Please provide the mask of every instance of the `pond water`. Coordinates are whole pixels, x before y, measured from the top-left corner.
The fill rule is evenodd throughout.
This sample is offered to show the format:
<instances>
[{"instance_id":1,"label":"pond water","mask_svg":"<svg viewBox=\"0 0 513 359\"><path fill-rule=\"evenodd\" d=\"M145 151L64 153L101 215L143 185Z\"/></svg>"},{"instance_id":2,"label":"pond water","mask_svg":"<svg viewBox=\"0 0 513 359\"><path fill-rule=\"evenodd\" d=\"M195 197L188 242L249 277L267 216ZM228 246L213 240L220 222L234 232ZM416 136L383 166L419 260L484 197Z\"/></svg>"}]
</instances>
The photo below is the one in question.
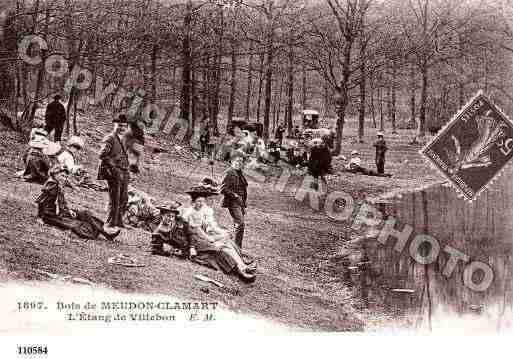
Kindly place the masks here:
<instances>
[{"instance_id":1,"label":"pond water","mask_svg":"<svg viewBox=\"0 0 513 359\"><path fill-rule=\"evenodd\" d=\"M513 332L513 183L511 179L513 171L507 170L497 181L476 200L470 203L458 197L454 189L443 185L435 186L423 191L405 194L384 206L384 212L398 219L396 227L401 230L406 223L414 229L403 251L399 253L394 248L397 239L390 237L384 246L375 239L366 239L363 244L363 256L351 264L351 277L362 303L360 308L367 330L393 328L424 330L436 332L447 331L467 332L498 331ZM488 264L493 270L493 281L487 289L479 292L469 289L464 283L463 275L466 265L460 260L449 278L442 274L449 257L443 250L446 244L469 256L470 261L480 261ZM417 263L410 255L409 248L412 238L418 234L429 234L440 243L441 251L436 261L427 265ZM471 279L478 284L483 278L483 271L476 271ZM430 246L419 249L429 253Z\"/></svg>"}]
</instances>

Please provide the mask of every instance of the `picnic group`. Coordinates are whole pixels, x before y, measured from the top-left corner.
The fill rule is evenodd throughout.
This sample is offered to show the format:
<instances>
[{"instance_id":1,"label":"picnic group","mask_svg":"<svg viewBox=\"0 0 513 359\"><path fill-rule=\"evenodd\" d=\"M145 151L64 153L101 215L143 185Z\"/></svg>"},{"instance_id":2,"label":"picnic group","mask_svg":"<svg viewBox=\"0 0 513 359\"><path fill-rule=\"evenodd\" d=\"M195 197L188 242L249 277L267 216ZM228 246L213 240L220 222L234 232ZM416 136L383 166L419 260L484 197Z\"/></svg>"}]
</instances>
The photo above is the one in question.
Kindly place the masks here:
<instances>
[{"instance_id":1,"label":"picnic group","mask_svg":"<svg viewBox=\"0 0 513 359\"><path fill-rule=\"evenodd\" d=\"M119 114L112 119L112 131L104 136L98 158L97 173L90 175L80 163L85 150L85 140L78 136L71 136L62 142L62 134L66 119L66 112L59 95L55 95L53 101L47 105L43 125L32 128L27 148L23 156L23 169L16 174L22 180L40 184L41 188L36 200L38 221L44 225L70 231L87 240L103 238L112 242L123 230L129 230L134 226L148 231L148 243L151 254L157 256L175 256L237 276L243 281L250 283L256 280L257 262L243 249L248 192L248 182L243 170L249 166L277 165L283 161L293 166L304 166L315 179L314 186L328 174L332 172L332 156L333 134L310 140L306 154L293 149L282 157L284 127L280 124L277 128L273 140L267 145L257 132L235 126L229 130L229 134L217 150L212 151L212 129L206 124L199 133L200 156L210 156L229 163L219 183L208 176L185 191L190 200L186 205L176 201L156 203L154 199L134 186L134 179L140 171L139 166L145 143L144 131L137 120L130 119L124 114ZM98 191L108 192L108 209L106 218L102 219L90 211L82 208L71 208L66 200L65 187L83 187ZM363 167L358 152L354 150L344 170L367 175L384 175L385 155L387 148L382 133L378 133L378 139L375 144L377 172ZM218 196L222 197L221 207L227 210L233 221L233 228L229 230L220 226L216 218L213 202ZM299 132L295 127L292 137L299 137Z\"/></svg>"}]
</instances>

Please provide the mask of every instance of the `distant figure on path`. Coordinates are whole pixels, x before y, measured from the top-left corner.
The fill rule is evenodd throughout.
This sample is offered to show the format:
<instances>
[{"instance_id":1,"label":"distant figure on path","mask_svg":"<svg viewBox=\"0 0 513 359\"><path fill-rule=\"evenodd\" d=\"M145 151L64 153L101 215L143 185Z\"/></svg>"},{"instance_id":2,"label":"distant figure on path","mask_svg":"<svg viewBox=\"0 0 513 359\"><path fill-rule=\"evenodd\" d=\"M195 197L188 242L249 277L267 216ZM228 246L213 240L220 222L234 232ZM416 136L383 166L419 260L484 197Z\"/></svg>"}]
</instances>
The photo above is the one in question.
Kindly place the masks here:
<instances>
[{"instance_id":1,"label":"distant figure on path","mask_svg":"<svg viewBox=\"0 0 513 359\"><path fill-rule=\"evenodd\" d=\"M245 226L244 219L246 211L247 189L248 183L243 173L244 160L245 154L239 151L234 151L231 155L231 167L226 170L221 186L221 192L224 196L222 207L228 208L230 214L234 222L234 241L241 249L243 239Z\"/></svg>"},{"instance_id":2,"label":"distant figure on path","mask_svg":"<svg viewBox=\"0 0 513 359\"><path fill-rule=\"evenodd\" d=\"M54 101L48 104L45 114L45 129L48 133L48 136L55 129L54 137L54 141L61 141L62 132L66 118L66 111L64 106L60 103L61 95L54 95Z\"/></svg>"},{"instance_id":3,"label":"distant figure on path","mask_svg":"<svg viewBox=\"0 0 513 359\"><path fill-rule=\"evenodd\" d=\"M378 140L374 143L374 147L376 148L376 156L375 160L378 174L384 174L385 158L385 154L388 149L385 141L383 131L382 133L381 131L377 133Z\"/></svg>"},{"instance_id":4,"label":"distant figure on path","mask_svg":"<svg viewBox=\"0 0 513 359\"><path fill-rule=\"evenodd\" d=\"M123 213L127 207L128 197L128 185L129 177L128 166L129 168L128 156L119 136L123 134L127 127L127 117L122 114L113 120L114 128L112 132L103 139L103 147L99 155L100 161L98 172L98 180L106 180L108 185L109 199L109 211L105 226L112 227L124 227L122 219Z\"/></svg>"},{"instance_id":5,"label":"distant figure on path","mask_svg":"<svg viewBox=\"0 0 513 359\"><path fill-rule=\"evenodd\" d=\"M210 131L208 125L205 125L201 131L199 140L200 144L200 148L201 154L202 156L206 154L208 155L208 146L210 142Z\"/></svg>"},{"instance_id":6,"label":"distant figure on path","mask_svg":"<svg viewBox=\"0 0 513 359\"><path fill-rule=\"evenodd\" d=\"M280 124L277 128L275 134L275 138L277 142L280 147L282 146L283 139L283 135L285 131L284 127Z\"/></svg>"}]
</instances>

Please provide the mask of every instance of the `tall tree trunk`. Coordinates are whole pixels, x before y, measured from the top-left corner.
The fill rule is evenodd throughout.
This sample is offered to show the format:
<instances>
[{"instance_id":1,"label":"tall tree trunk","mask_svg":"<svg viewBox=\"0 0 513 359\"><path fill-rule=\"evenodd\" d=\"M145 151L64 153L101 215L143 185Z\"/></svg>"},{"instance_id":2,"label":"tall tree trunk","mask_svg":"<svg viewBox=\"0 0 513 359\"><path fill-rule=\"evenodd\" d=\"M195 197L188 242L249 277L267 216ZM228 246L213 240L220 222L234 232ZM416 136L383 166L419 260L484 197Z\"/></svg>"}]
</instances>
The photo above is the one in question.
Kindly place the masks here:
<instances>
[{"instance_id":1,"label":"tall tree trunk","mask_svg":"<svg viewBox=\"0 0 513 359\"><path fill-rule=\"evenodd\" d=\"M369 79L369 86L370 94L369 103L373 125L374 128L377 128L376 118L375 107L375 96L374 85L375 85L374 80L375 74L372 72Z\"/></svg>"},{"instance_id":2,"label":"tall tree trunk","mask_svg":"<svg viewBox=\"0 0 513 359\"><path fill-rule=\"evenodd\" d=\"M266 65L266 84L265 88L264 115L264 131L263 136L266 141L269 137L269 129L271 110L272 84L273 69L274 53L274 30L271 28L268 40L267 58Z\"/></svg>"},{"instance_id":3,"label":"tall tree trunk","mask_svg":"<svg viewBox=\"0 0 513 359\"><path fill-rule=\"evenodd\" d=\"M190 105L191 117L190 124L187 133L187 143L191 143L191 141L194 137L194 133L196 125L197 111L197 83L196 79L197 77L196 70L196 66L193 65L191 71L191 97L190 95L191 101Z\"/></svg>"},{"instance_id":4,"label":"tall tree trunk","mask_svg":"<svg viewBox=\"0 0 513 359\"><path fill-rule=\"evenodd\" d=\"M223 46L224 26L224 15L223 10L221 7L219 10L219 17L220 21L218 31L218 42L217 55L215 69L215 84L213 100L213 115L212 122L213 130L216 135L219 134L218 118L220 110L219 105L220 107L220 89L221 85L222 65Z\"/></svg>"},{"instance_id":5,"label":"tall tree trunk","mask_svg":"<svg viewBox=\"0 0 513 359\"><path fill-rule=\"evenodd\" d=\"M307 87L306 89L307 83L307 75L305 67L303 65L302 72L302 79L301 100L302 110L306 109L307 105Z\"/></svg>"},{"instance_id":6,"label":"tall tree trunk","mask_svg":"<svg viewBox=\"0 0 513 359\"><path fill-rule=\"evenodd\" d=\"M186 13L184 19L184 37L182 43L182 83L180 103L180 112L179 117L184 120L185 120L188 125L188 131L190 131L190 101L191 80L192 62L190 38L190 33L192 6L192 2L189 0L187 3Z\"/></svg>"},{"instance_id":7,"label":"tall tree trunk","mask_svg":"<svg viewBox=\"0 0 513 359\"><path fill-rule=\"evenodd\" d=\"M265 59L264 53L261 53L260 56L259 78L259 89L258 93L257 110L257 122L260 122L261 101L261 100L263 81L263 77L264 57Z\"/></svg>"},{"instance_id":8,"label":"tall tree trunk","mask_svg":"<svg viewBox=\"0 0 513 359\"><path fill-rule=\"evenodd\" d=\"M359 111L358 128L358 132L359 142L363 143L364 132L365 120L365 112L366 90L366 75L365 52L365 46L362 44L360 47L360 75L359 88L360 94Z\"/></svg>"},{"instance_id":9,"label":"tall tree trunk","mask_svg":"<svg viewBox=\"0 0 513 359\"><path fill-rule=\"evenodd\" d=\"M30 112L28 124L29 128L32 127L33 121L35 116L36 108L38 104L39 99L41 95L43 85L45 70L45 66L44 64L47 57L47 50L41 48L41 56L42 60L39 66L37 74L37 79L35 92L34 94L33 105ZM50 15L49 7L46 7L45 16L45 20L44 37L46 40L48 33ZM37 21L37 15L39 11L39 0L36 0L35 11L34 19ZM34 23L34 27L36 26Z\"/></svg>"},{"instance_id":10,"label":"tall tree trunk","mask_svg":"<svg viewBox=\"0 0 513 359\"><path fill-rule=\"evenodd\" d=\"M209 94L209 79L208 72L209 74L208 67L208 58L207 54L204 54L203 69L201 72L202 76L201 78L202 88L201 92L202 98L201 102L202 116L202 120L204 126L206 121L209 117L209 105L210 101Z\"/></svg>"},{"instance_id":11,"label":"tall tree trunk","mask_svg":"<svg viewBox=\"0 0 513 359\"><path fill-rule=\"evenodd\" d=\"M392 114L391 103L392 103L391 96L391 84L389 83L385 86L387 86L386 91L386 105L387 121L391 121ZM389 76L386 77L389 78Z\"/></svg>"},{"instance_id":12,"label":"tall tree trunk","mask_svg":"<svg viewBox=\"0 0 513 359\"><path fill-rule=\"evenodd\" d=\"M391 112L392 132L393 134L397 133L396 130L396 96L397 90L396 86L397 78L397 66L395 62L393 63L392 74L392 99L391 108L392 114Z\"/></svg>"},{"instance_id":13,"label":"tall tree trunk","mask_svg":"<svg viewBox=\"0 0 513 359\"><path fill-rule=\"evenodd\" d=\"M246 121L250 121L250 102L252 86L253 72L253 59L254 55L253 53L254 49L254 45L253 41L250 40L250 46L249 51L250 53L248 69L247 86L246 100L245 109L245 117Z\"/></svg>"},{"instance_id":14,"label":"tall tree trunk","mask_svg":"<svg viewBox=\"0 0 513 359\"><path fill-rule=\"evenodd\" d=\"M380 131L384 131L384 120L383 101L383 90L381 86L381 84L378 88L379 107L380 117Z\"/></svg>"},{"instance_id":15,"label":"tall tree trunk","mask_svg":"<svg viewBox=\"0 0 513 359\"><path fill-rule=\"evenodd\" d=\"M293 123L292 118L293 114L294 94L294 49L291 43L289 46L289 54L288 58L289 62L288 67L287 93L287 105L285 123L286 121L287 132L290 136L292 133Z\"/></svg>"},{"instance_id":16,"label":"tall tree trunk","mask_svg":"<svg viewBox=\"0 0 513 359\"><path fill-rule=\"evenodd\" d=\"M236 55L237 47L236 39L232 39L231 44L231 75L230 90L230 94L228 112L228 126L230 126L233 118L234 109L236 93L237 65L237 53Z\"/></svg>"},{"instance_id":17,"label":"tall tree trunk","mask_svg":"<svg viewBox=\"0 0 513 359\"><path fill-rule=\"evenodd\" d=\"M458 100L459 108L463 107L464 103L465 94L464 75L464 73L465 69L463 63L461 66L460 72L458 75ZM461 34L459 34L459 54L461 59L465 58L464 57L463 40L462 42Z\"/></svg>"},{"instance_id":18,"label":"tall tree trunk","mask_svg":"<svg viewBox=\"0 0 513 359\"><path fill-rule=\"evenodd\" d=\"M172 74L172 93L173 105L176 104L176 65L176 60L173 61Z\"/></svg>"},{"instance_id":19,"label":"tall tree trunk","mask_svg":"<svg viewBox=\"0 0 513 359\"><path fill-rule=\"evenodd\" d=\"M157 94L156 87L157 89L157 62L159 47L155 39L155 42L152 47L151 62L151 95L150 100L151 104L156 102Z\"/></svg>"},{"instance_id":20,"label":"tall tree trunk","mask_svg":"<svg viewBox=\"0 0 513 359\"><path fill-rule=\"evenodd\" d=\"M422 138L425 134L426 118L427 92L428 80L428 68L425 63L421 67L421 73L422 77L420 105L419 121L418 136Z\"/></svg>"},{"instance_id":21,"label":"tall tree trunk","mask_svg":"<svg viewBox=\"0 0 513 359\"><path fill-rule=\"evenodd\" d=\"M417 123L416 122L416 92L415 71L415 66L413 61L410 65L410 118L410 122L413 124Z\"/></svg>"},{"instance_id":22,"label":"tall tree trunk","mask_svg":"<svg viewBox=\"0 0 513 359\"><path fill-rule=\"evenodd\" d=\"M346 37L346 40L344 46L344 53L342 75L342 80L338 88L337 124L335 146L333 153L335 156L340 154L341 150L341 145L345 120L346 109L349 102L349 95L348 91L349 81L351 73L350 64L351 66L351 56L352 48L354 40L350 37Z\"/></svg>"},{"instance_id":23,"label":"tall tree trunk","mask_svg":"<svg viewBox=\"0 0 513 359\"><path fill-rule=\"evenodd\" d=\"M280 82L280 85L278 93L278 99L276 102L276 106L275 119L272 133L274 133L277 126L280 122L281 109L282 105L282 96L284 81L283 76Z\"/></svg>"}]
</instances>

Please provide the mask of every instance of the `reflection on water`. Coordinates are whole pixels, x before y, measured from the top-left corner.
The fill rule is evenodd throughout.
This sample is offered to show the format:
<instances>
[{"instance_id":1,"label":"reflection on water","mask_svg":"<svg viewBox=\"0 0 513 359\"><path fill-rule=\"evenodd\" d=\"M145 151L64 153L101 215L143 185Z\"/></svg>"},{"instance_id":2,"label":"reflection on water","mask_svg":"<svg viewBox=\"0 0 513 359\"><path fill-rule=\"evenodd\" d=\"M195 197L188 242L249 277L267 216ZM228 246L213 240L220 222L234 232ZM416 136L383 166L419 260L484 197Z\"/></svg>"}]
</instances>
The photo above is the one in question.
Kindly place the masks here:
<instances>
[{"instance_id":1,"label":"reflection on water","mask_svg":"<svg viewBox=\"0 0 513 359\"><path fill-rule=\"evenodd\" d=\"M513 331L513 205L512 183L508 181L510 173L504 175L494 184L492 189L485 192L474 202L469 203L457 197L453 188L439 186L420 192L406 194L386 206L386 213L392 213L399 221L398 229L407 223L414 228L413 238L415 234L425 233L437 238L442 248L449 245L468 255L471 261L478 260L489 264L494 269L494 280L486 291L476 293L463 285L464 264L460 261L451 276L447 278L441 274L450 256L441 251L437 261L429 265L421 265L409 256L409 242L401 254L393 249L396 239L391 237L385 246L372 239L363 243L363 255L356 263L352 263L352 279L362 300L362 313L365 317L368 329L398 327L438 331L449 330L481 331L486 330ZM481 281L477 272L473 282Z\"/></svg>"}]
</instances>

